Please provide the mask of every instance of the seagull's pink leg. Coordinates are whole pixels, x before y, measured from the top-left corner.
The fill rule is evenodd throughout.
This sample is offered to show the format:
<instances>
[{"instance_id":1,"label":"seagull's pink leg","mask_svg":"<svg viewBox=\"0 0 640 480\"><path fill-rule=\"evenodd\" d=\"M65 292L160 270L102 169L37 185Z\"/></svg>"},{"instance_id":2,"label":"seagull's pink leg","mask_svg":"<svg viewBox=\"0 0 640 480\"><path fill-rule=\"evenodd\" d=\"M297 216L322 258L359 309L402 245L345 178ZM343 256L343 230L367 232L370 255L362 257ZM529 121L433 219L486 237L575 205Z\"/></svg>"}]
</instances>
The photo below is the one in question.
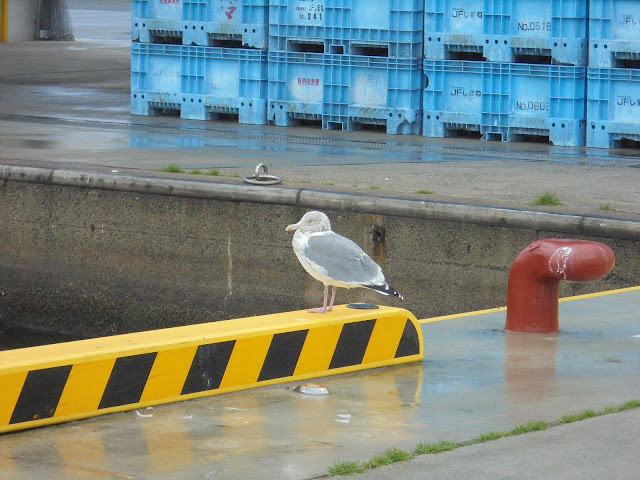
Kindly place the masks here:
<instances>
[{"instance_id":1,"label":"seagull's pink leg","mask_svg":"<svg viewBox=\"0 0 640 480\"><path fill-rule=\"evenodd\" d=\"M332 311L337 290L337 288L338 287L334 286L332 288L332 293L330 303L328 308L327 311Z\"/></svg>"},{"instance_id":2,"label":"seagull's pink leg","mask_svg":"<svg viewBox=\"0 0 640 480\"><path fill-rule=\"evenodd\" d=\"M323 307L321 308L316 308L308 310L311 313L325 313L329 310L327 309L328 291L328 287L326 284L324 287L324 294Z\"/></svg>"}]
</instances>

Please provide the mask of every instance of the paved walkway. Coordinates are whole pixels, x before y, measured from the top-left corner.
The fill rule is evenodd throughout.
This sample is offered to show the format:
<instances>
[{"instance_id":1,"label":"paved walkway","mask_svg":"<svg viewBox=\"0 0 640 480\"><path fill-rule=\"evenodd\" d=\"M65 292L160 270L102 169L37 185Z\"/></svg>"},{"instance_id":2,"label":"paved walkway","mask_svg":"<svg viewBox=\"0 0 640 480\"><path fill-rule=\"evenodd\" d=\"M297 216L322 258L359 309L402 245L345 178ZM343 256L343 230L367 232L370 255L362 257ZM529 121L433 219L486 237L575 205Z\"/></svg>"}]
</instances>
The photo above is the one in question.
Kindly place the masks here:
<instances>
[{"instance_id":1,"label":"paved walkway","mask_svg":"<svg viewBox=\"0 0 640 480\"><path fill-rule=\"evenodd\" d=\"M640 301L640 287L602 296L590 296L560 303L560 335L507 334L503 331L505 311L471 314L422 324L426 356L422 363L313 380L329 389L328 396L312 397L295 393L293 383L166 405L0 436L0 480L42 478L95 480L104 478L157 479L226 479L305 480L324 476L333 462L348 460L365 461L393 446L411 451L419 442L466 441L488 432L509 430L532 421L554 421L565 415L640 399L640 318L636 309ZM521 436L462 448L447 454L421 457L389 467L369 471L360 478L421 478L464 479L635 478L640 439L636 429L640 411L631 411Z\"/></svg>"},{"instance_id":2,"label":"paved walkway","mask_svg":"<svg viewBox=\"0 0 640 480\"><path fill-rule=\"evenodd\" d=\"M640 409L591 419L521 436L511 437L488 443L475 445L436 455L423 455L406 462L369 471L365 473L348 477L354 480L485 480L574 480L601 479L634 480L638 479L638 452L640 448L640 437L632 426L637 426L640 421Z\"/></svg>"}]
</instances>

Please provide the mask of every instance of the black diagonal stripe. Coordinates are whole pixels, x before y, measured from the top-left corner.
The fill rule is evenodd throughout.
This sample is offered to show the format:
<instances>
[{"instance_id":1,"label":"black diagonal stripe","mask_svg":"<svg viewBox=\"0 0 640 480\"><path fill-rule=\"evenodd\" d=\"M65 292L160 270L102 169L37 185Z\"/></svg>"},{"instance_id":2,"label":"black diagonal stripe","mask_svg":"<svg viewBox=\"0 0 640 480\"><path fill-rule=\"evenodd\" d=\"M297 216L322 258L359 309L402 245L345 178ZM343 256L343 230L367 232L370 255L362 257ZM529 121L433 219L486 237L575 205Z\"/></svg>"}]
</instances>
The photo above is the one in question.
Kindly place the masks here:
<instances>
[{"instance_id":1,"label":"black diagonal stripe","mask_svg":"<svg viewBox=\"0 0 640 480\"><path fill-rule=\"evenodd\" d=\"M235 340L230 341L203 345L198 346L198 347L181 393L182 395L215 389L219 388L221 382L226 369L235 344Z\"/></svg>"},{"instance_id":2,"label":"black diagonal stripe","mask_svg":"<svg viewBox=\"0 0 640 480\"><path fill-rule=\"evenodd\" d=\"M292 376L308 333L308 330L287 332L274 335L257 381L262 381Z\"/></svg>"},{"instance_id":3,"label":"black diagonal stripe","mask_svg":"<svg viewBox=\"0 0 640 480\"><path fill-rule=\"evenodd\" d=\"M330 369L343 367L361 364L376 321L376 319L344 324L330 364Z\"/></svg>"},{"instance_id":4,"label":"black diagonal stripe","mask_svg":"<svg viewBox=\"0 0 640 480\"><path fill-rule=\"evenodd\" d=\"M409 319L407 319L399 344L395 356L395 358L420 354L420 350L419 337L414 323Z\"/></svg>"},{"instance_id":5,"label":"black diagonal stripe","mask_svg":"<svg viewBox=\"0 0 640 480\"><path fill-rule=\"evenodd\" d=\"M9 423L12 424L53 417L67 380L72 367L72 365L30 371L27 375Z\"/></svg>"},{"instance_id":6,"label":"black diagonal stripe","mask_svg":"<svg viewBox=\"0 0 640 480\"><path fill-rule=\"evenodd\" d=\"M152 352L144 354L135 355L117 358L106 386L98 408L101 409L118 406L131 404L139 402L157 354L156 352Z\"/></svg>"}]
</instances>

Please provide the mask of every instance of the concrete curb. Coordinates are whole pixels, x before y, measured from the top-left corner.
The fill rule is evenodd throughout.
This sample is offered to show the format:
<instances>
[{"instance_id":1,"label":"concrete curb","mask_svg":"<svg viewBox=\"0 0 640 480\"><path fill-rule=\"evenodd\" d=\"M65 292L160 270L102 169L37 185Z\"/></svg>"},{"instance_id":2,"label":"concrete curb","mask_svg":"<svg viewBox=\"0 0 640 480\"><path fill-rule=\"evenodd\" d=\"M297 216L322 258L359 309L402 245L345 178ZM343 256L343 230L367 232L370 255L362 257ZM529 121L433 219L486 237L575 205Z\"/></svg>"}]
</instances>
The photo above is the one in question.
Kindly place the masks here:
<instances>
[{"instance_id":1,"label":"concrete curb","mask_svg":"<svg viewBox=\"0 0 640 480\"><path fill-rule=\"evenodd\" d=\"M397 198L282 187L268 187L205 182L197 180L171 179L149 176L64 169L0 165L0 180L25 182L130 192L209 199L254 202L295 206L312 209L326 209L362 213L459 222L515 228L532 229L567 234L640 240L640 222L602 217L595 217L483 206Z\"/></svg>"}]
</instances>

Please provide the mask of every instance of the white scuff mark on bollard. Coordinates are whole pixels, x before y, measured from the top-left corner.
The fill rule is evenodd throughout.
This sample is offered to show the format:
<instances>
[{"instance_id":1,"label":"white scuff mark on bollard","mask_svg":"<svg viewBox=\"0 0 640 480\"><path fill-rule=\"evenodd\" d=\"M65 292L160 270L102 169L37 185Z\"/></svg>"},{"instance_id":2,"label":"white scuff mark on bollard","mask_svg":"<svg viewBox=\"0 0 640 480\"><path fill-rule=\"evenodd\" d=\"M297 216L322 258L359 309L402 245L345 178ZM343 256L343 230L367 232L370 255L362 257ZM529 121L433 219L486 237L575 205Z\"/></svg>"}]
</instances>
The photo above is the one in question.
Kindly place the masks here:
<instances>
[{"instance_id":1,"label":"white scuff mark on bollard","mask_svg":"<svg viewBox=\"0 0 640 480\"><path fill-rule=\"evenodd\" d=\"M142 414L137 410L135 410L137 417L142 418L149 418L153 417L153 413L149 414Z\"/></svg>"},{"instance_id":2,"label":"white scuff mark on bollard","mask_svg":"<svg viewBox=\"0 0 640 480\"><path fill-rule=\"evenodd\" d=\"M567 277L566 270L569 258L572 252L572 247L560 247L553 253L549 259L549 267L550 271L554 273L558 276L566 280Z\"/></svg>"}]
</instances>

